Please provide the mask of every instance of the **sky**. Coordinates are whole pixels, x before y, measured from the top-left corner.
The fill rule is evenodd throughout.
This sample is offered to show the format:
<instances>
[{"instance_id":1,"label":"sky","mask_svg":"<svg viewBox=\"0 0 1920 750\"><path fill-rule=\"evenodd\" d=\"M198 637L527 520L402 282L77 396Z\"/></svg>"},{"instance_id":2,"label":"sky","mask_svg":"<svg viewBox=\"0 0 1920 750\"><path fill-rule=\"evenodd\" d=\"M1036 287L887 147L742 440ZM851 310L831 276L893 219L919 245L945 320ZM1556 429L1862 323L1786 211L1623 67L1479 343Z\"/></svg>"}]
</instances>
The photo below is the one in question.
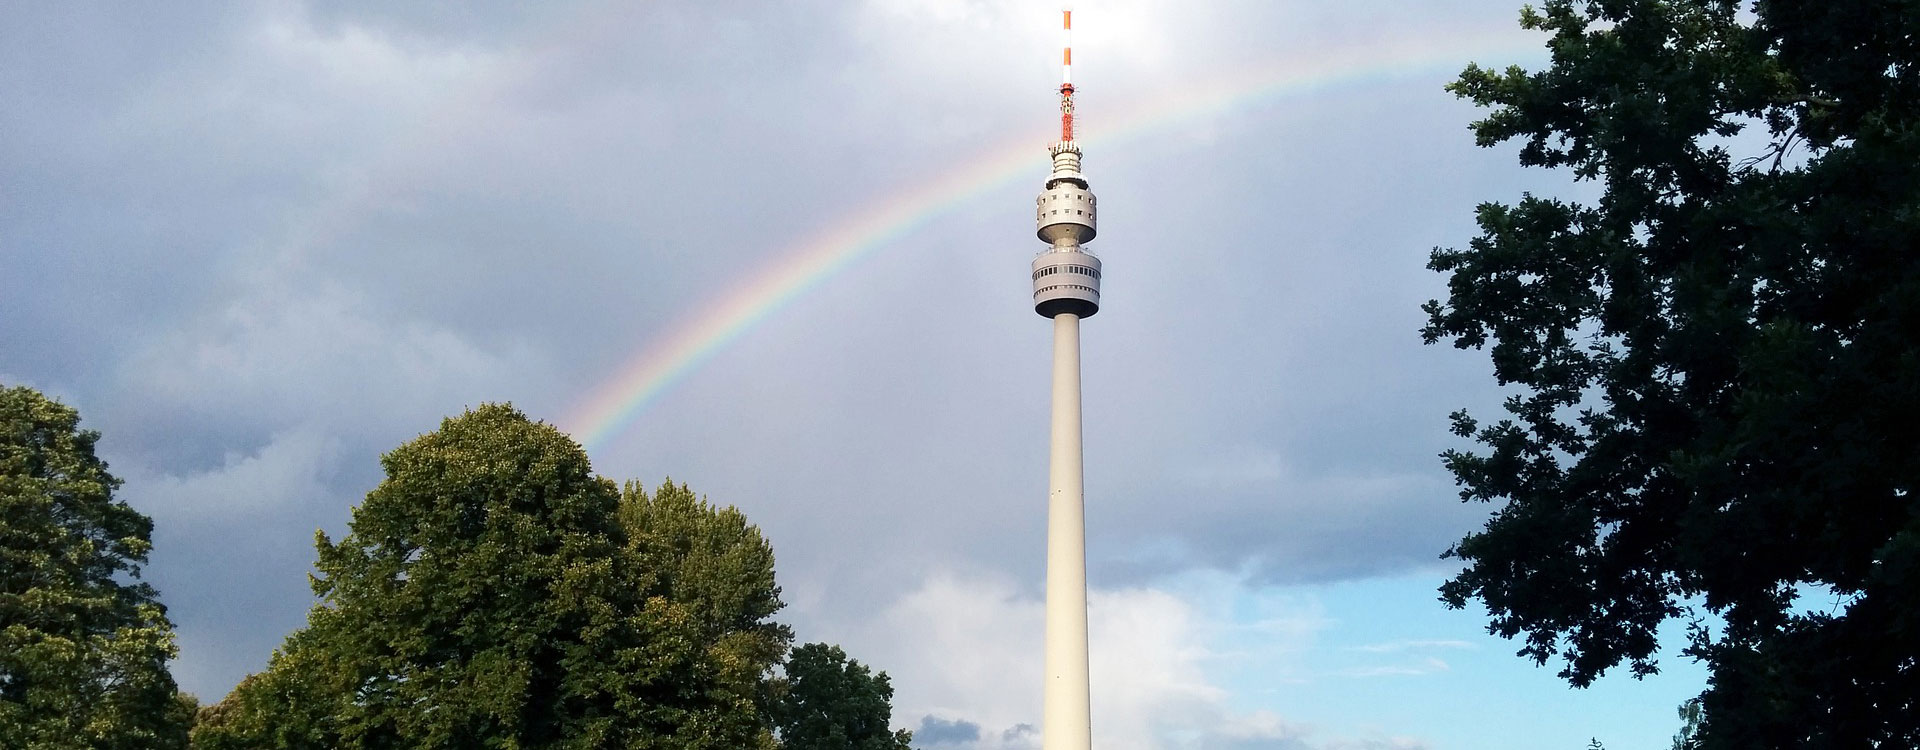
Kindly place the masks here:
<instances>
[{"instance_id":1,"label":"sky","mask_svg":"<svg viewBox=\"0 0 1920 750\"><path fill-rule=\"evenodd\" d=\"M1057 130L1058 4L991 0L788 2L0 3L0 384L34 386L81 410L132 505L156 521L148 569L178 630L177 680L207 702L219 699L306 619L315 530L341 535L355 504L382 479L377 456L479 403L506 401L581 438L601 475L656 485L668 477L747 514L773 542L789 622L802 642L831 641L892 677L895 721L928 750L1037 748L1051 326L1030 309L1031 210ZM1493 415L1501 399L1484 352L1420 344L1421 303L1446 292L1426 254L1473 238L1473 207L1524 193L1592 197L1566 174L1519 168L1513 147L1476 148L1467 129L1477 111L1441 88L1467 64L1540 66L1543 38L1517 28L1518 0L1308 2L1087 0L1074 4L1079 123L1087 176L1102 205L1103 309L1082 328L1094 735L1100 748L1291 750L1664 747L1705 672L1670 650L1652 679L1616 674L1576 691L1486 632L1483 610L1446 610L1434 591L1452 568L1439 554L1486 520L1490 506L1461 503L1436 454L1463 445L1445 429L1455 408Z\"/></svg>"}]
</instances>

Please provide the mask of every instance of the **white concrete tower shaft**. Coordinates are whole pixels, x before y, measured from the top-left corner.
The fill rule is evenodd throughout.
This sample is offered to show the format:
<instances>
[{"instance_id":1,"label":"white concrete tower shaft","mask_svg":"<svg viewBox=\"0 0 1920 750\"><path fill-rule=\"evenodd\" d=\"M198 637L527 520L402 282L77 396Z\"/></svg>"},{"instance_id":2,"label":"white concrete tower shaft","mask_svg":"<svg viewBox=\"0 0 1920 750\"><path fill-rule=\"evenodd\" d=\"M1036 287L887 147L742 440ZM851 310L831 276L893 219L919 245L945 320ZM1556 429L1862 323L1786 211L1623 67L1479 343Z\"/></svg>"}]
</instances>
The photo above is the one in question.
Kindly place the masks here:
<instances>
[{"instance_id":1,"label":"white concrete tower shaft","mask_svg":"<svg viewBox=\"0 0 1920 750\"><path fill-rule=\"evenodd\" d=\"M1079 334L1081 319L1098 313L1102 262L1081 246L1097 234L1095 199L1080 170L1082 154L1074 139L1071 45L1063 47L1063 81L1060 87L1062 140L1049 148L1053 170L1037 203L1037 236L1050 246L1031 263L1036 312L1053 320L1054 333L1049 478L1043 728L1043 750L1091 750L1090 680L1089 675ZM1071 33L1071 11L1063 12L1063 28Z\"/></svg>"},{"instance_id":2,"label":"white concrete tower shaft","mask_svg":"<svg viewBox=\"0 0 1920 750\"><path fill-rule=\"evenodd\" d=\"M1053 316L1054 331L1045 628L1045 677L1043 717L1043 750L1091 750L1091 724L1085 557L1082 433L1079 354L1080 317L1069 312Z\"/></svg>"}]
</instances>

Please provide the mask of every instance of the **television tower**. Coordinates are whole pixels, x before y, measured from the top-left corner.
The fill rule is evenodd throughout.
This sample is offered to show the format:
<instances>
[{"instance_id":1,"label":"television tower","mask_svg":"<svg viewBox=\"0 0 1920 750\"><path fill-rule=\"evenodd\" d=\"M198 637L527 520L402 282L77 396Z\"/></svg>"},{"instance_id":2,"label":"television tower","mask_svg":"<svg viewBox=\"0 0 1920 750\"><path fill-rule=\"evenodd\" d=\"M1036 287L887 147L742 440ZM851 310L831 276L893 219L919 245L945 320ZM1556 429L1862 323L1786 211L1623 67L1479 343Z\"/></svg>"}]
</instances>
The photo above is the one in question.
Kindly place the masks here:
<instances>
[{"instance_id":1,"label":"television tower","mask_svg":"<svg viewBox=\"0 0 1920 750\"><path fill-rule=\"evenodd\" d=\"M1081 151L1074 139L1073 85L1071 81L1071 11L1063 11L1063 28L1069 37L1063 47L1063 74L1060 88L1061 140L1049 148L1053 170L1037 200L1037 237L1051 246L1031 263L1035 312L1052 319L1054 332L1047 558L1043 750L1091 750L1088 654L1079 343L1079 321L1099 311L1101 261L1081 247L1096 235L1096 201L1080 171Z\"/></svg>"}]
</instances>

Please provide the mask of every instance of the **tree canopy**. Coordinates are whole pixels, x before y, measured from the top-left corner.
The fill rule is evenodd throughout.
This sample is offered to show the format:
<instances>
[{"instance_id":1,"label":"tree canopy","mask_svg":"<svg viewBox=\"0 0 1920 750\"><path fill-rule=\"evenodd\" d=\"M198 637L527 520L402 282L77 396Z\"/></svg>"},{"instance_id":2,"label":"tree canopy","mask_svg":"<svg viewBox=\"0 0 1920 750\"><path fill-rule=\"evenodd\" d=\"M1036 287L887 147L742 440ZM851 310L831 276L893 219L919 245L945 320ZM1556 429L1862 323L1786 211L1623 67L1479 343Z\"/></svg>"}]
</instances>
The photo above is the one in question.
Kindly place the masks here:
<instances>
[{"instance_id":1,"label":"tree canopy","mask_svg":"<svg viewBox=\"0 0 1920 750\"><path fill-rule=\"evenodd\" d=\"M1448 299L1427 303L1426 341L1490 349L1496 380L1517 391L1493 425L1456 412L1452 429L1483 448L1443 454L1466 499L1497 503L1490 522L1449 550L1466 568L1441 589L1447 604L1485 603L1494 634L1525 638L1521 653L1542 663L1559 656L1565 679L1582 686L1621 663L1640 676L1655 671L1659 626L1676 617L1691 623L1686 652L1712 670L1694 743L1702 747L1920 747L1920 513L1911 494L1920 475L1920 125L1920 6L1883 0L1764 0L1744 9L1736 0L1553 0L1522 12L1522 26L1550 34L1551 63L1541 71L1467 69L1450 90L1492 110L1472 128L1482 146L1517 141L1522 165L1565 169L1603 191L1592 204L1534 196L1478 208L1479 235L1466 250L1436 249L1429 267L1450 275Z\"/></svg>"},{"instance_id":2,"label":"tree canopy","mask_svg":"<svg viewBox=\"0 0 1920 750\"><path fill-rule=\"evenodd\" d=\"M872 673L868 667L848 657L841 648L818 642L795 647L786 668L786 676L777 687L778 695L772 712L784 750L909 750L912 732L890 729L892 688L886 672Z\"/></svg>"},{"instance_id":3,"label":"tree canopy","mask_svg":"<svg viewBox=\"0 0 1920 750\"><path fill-rule=\"evenodd\" d=\"M46 750L184 748L190 711L180 699L165 662L175 654L172 629L153 587L138 580L151 546L152 521L113 496L120 483L94 451L99 433L79 429L79 413L28 388L0 386L0 747Z\"/></svg>"},{"instance_id":4,"label":"tree canopy","mask_svg":"<svg viewBox=\"0 0 1920 750\"><path fill-rule=\"evenodd\" d=\"M585 452L563 434L504 405L478 407L382 457L386 478L354 512L348 536L337 542L319 534L314 590L321 598L306 627L290 636L265 672L248 678L222 703L204 709L193 739L196 748L743 748L771 746L764 682L791 639L788 630L768 619L781 606L770 546L737 510L713 508L685 487L667 483L650 495L635 483L622 489L592 474Z\"/></svg>"}]
</instances>

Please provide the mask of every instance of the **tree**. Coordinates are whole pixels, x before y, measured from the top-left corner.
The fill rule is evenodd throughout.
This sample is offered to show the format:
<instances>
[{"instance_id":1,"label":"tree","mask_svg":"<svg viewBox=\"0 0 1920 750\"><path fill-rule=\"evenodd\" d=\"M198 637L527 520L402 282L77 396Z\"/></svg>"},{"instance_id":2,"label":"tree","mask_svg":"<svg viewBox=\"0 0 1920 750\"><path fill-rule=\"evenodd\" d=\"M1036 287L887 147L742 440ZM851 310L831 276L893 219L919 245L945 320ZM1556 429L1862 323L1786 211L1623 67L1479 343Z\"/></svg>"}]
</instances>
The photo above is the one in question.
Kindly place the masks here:
<instances>
[{"instance_id":1,"label":"tree","mask_svg":"<svg viewBox=\"0 0 1920 750\"><path fill-rule=\"evenodd\" d=\"M814 642L795 648L786 666L786 678L777 688L779 695L774 705L773 715L784 750L909 750L912 736L911 731L890 729L892 687L886 673L873 674L866 666L850 658L840 647Z\"/></svg>"},{"instance_id":2,"label":"tree","mask_svg":"<svg viewBox=\"0 0 1920 750\"><path fill-rule=\"evenodd\" d=\"M641 595L642 613L661 624L646 634L657 643L636 654L626 667L609 671L608 680L629 680L628 700L647 701L659 724L678 725L672 748L772 748L768 682L793 638L790 629L769 619L781 608L771 546L737 509L713 506L686 487L667 480L650 496L634 481L624 487L619 517L627 536L628 585ZM694 648L666 649L667 638Z\"/></svg>"},{"instance_id":3,"label":"tree","mask_svg":"<svg viewBox=\"0 0 1920 750\"><path fill-rule=\"evenodd\" d=\"M1691 624L1686 653L1710 668L1696 740L1699 747L1920 747L1920 513L1912 495L1920 468L1920 99L1920 14L1910 1L1768 0L1743 10L1735 0L1554 0L1522 11L1522 26L1550 33L1551 64L1542 71L1467 69L1450 90L1493 111L1472 126L1481 146L1519 140L1522 165L1566 169L1604 191L1591 205L1532 196L1478 207L1480 234L1465 251L1435 250L1429 267L1451 275L1447 301L1428 302L1424 339L1490 350L1497 381L1520 391L1505 403L1510 416L1489 426L1456 412L1452 429L1486 451L1443 453L1465 499L1498 503L1489 523L1447 551L1466 565L1440 592L1450 606L1484 602L1493 634L1525 638L1520 653L1540 663L1561 656L1563 677L1580 687L1623 662L1638 676L1654 672L1661 623L1680 617Z\"/></svg>"},{"instance_id":4,"label":"tree","mask_svg":"<svg viewBox=\"0 0 1920 750\"><path fill-rule=\"evenodd\" d=\"M506 406L487 404L383 456L386 478L354 512L348 535L337 543L320 533L314 590L322 601L276 654L266 671L245 680L227 699L203 711L194 738L195 748L649 748L727 749L771 746L761 686L790 640L787 629L767 619L780 607L770 547L736 510L715 508L670 481L651 497L635 483L622 490L592 474L585 452L563 434Z\"/></svg>"},{"instance_id":5,"label":"tree","mask_svg":"<svg viewBox=\"0 0 1920 750\"><path fill-rule=\"evenodd\" d=\"M80 429L78 412L25 387L0 387L0 747L51 749L183 748L189 715L165 664L175 653L172 627L152 585L137 581L151 546L152 521L113 495L120 484L94 452L99 433Z\"/></svg>"}]
</instances>

